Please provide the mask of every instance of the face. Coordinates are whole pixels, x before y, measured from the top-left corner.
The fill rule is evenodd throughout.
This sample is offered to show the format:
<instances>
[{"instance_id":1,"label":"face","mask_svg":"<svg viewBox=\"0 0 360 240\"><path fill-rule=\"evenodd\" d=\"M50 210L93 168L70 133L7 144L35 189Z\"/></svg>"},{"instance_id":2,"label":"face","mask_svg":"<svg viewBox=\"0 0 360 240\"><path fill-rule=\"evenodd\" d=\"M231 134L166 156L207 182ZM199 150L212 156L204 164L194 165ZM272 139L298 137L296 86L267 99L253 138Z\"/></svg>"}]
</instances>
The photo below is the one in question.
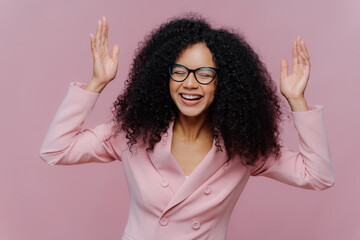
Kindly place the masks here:
<instances>
[{"instance_id":1,"label":"face","mask_svg":"<svg viewBox=\"0 0 360 240\"><path fill-rule=\"evenodd\" d=\"M212 103L214 99L214 94L218 80L218 76L209 84L205 85L198 83L195 78L194 73L190 73L188 77L182 82L176 82L170 78L170 94L178 109L180 114L189 117L199 117L207 113L206 111ZM198 43L188 47L180 54L174 64L180 64L190 69L196 69L202 67L212 67L217 68L213 60L212 54L205 43Z\"/></svg>"}]
</instances>

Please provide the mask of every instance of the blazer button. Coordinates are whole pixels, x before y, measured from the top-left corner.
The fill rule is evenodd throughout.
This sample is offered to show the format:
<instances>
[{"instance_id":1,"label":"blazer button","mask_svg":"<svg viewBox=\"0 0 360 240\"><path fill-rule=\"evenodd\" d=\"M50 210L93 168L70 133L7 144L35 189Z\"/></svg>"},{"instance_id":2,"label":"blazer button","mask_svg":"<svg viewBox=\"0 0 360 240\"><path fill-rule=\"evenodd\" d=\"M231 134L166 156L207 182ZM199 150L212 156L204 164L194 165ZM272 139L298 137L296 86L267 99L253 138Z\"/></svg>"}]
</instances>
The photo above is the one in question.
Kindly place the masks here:
<instances>
[{"instance_id":1,"label":"blazer button","mask_svg":"<svg viewBox=\"0 0 360 240\"><path fill-rule=\"evenodd\" d=\"M196 230L200 228L200 222L196 220L195 219L192 223L192 228Z\"/></svg>"},{"instance_id":2,"label":"blazer button","mask_svg":"<svg viewBox=\"0 0 360 240\"><path fill-rule=\"evenodd\" d=\"M161 218L160 221L160 225L165 226L168 224L168 218L164 217L165 218Z\"/></svg>"},{"instance_id":3,"label":"blazer button","mask_svg":"<svg viewBox=\"0 0 360 240\"><path fill-rule=\"evenodd\" d=\"M209 185L205 185L207 186L204 186L203 190L205 194L208 194L206 195L210 194L211 190L211 187Z\"/></svg>"},{"instance_id":4,"label":"blazer button","mask_svg":"<svg viewBox=\"0 0 360 240\"><path fill-rule=\"evenodd\" d=\"M162 179L160 185L165 188L166 187L168 186L168 181L166 179Z\"/></svg>"}]
</instances>

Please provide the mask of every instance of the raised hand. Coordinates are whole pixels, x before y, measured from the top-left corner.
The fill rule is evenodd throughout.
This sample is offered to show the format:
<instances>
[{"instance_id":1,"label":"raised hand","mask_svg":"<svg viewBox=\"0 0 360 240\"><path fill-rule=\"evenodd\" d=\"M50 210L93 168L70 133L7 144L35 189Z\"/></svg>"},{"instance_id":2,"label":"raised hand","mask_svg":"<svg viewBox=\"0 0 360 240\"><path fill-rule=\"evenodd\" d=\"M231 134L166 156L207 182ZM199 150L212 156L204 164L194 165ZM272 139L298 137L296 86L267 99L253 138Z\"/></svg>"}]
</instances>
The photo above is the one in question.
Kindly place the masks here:
<instances>
[{"instance_id":1,"label":"raised hand","mask_svg":"<svg viewBox=\"0 0 360 240\"><path fill-rule=\"evenodd\" d=\"M103 89L109 82L115 78L117 72L118 66L118 57L120 48L118 44L114 44L111 55L109 54L108 41L108 32L109 26L106 18L103 16L102 21L98 21L96 37L92 34L90 34L91 44L91 49L93 57L93 76L88 85L86 90L100 93Z\"/></svg>"},{"instance_id":2,"label":"raised hand","mask_svg":"<svg viewBox=\"0 0 360 240\"><path fill-rule=\"evenodd\" d=\"M304 96L304 94L310 74L310 61L307 49L305 44L303 40L299 37L292 44L292 69L290 74L288 74L288 64L286 60L282 59L281 63L280 86L280 90L282 94L288 101L293 111L306 111L308 110L306 102Z\"/></svg>"}]
</instances>

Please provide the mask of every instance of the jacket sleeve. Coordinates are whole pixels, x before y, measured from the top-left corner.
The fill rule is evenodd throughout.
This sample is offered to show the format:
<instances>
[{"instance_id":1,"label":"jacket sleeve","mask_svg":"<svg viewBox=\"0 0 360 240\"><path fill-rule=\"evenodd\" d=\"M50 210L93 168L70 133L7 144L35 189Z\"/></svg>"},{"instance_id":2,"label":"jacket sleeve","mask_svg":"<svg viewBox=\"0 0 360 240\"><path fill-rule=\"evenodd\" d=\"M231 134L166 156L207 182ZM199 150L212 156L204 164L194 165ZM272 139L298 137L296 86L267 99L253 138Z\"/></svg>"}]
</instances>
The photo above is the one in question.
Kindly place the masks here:
<instances>
[{"instance_id":1,"label":"jacket sleeve","mask_svg":"<svg viewBox=\"0 0 360 240\"><path fill-rule=\"evenodd\" d=\"M116 155L110 140L111 130L113 122L104 123L99 125L92 129L86 129L82 130L84 122L92 110L100 94L91 92L85 90L86 84L75 82L71 82L67 93L56 113L54 118L51 123L42 144L39 154L40 158L50 165L62 165L79 164L91 162L110 162L119 159Z\"/></svg>"},{"instance_id":2,"label":"jacket sleeve","mask_svg":"<svg viewBox=\"0 0 360 240\"><path fill-rule=\"evenodd\" d=\"M252 170L251 175L254 176L266 176L293 186L309 189L322 190L330 187L335 184L335 179L325 125L324 119L323 106L315 105L317 106L310 106L308 112L292 112L293 122L299 136L299 148L300 152L296 152L286 148L282 148L280 157L277 158L271 157L264 161L259 161Z\"/></svg>"}]
</instances>

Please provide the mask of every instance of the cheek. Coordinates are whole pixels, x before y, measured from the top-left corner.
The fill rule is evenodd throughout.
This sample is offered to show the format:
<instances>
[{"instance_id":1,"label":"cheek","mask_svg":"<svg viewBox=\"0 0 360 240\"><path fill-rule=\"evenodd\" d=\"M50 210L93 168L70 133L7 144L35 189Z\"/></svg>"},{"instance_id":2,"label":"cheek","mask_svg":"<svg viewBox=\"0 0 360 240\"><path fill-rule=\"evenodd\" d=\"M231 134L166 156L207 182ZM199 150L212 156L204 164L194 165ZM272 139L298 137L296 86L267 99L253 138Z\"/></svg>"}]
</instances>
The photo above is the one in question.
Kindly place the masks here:
<instances>
[{"instance_id":1,"label":"cheek","mask_svg":"<svg viewBox=\"0 0 360 240\"><path fill-rule=\"evenodd\" d=\"M217 86L213 85L211 87L206 90L206 93L209 97L212 103L212 101L213 101L215 97L215 93L216 87Z\"/></svg>"},{"instance_id":2,"label":"cheek","mask_svg":"<svg viewBox=\"0 0 360 240\"><path fill-rule=\"evenodd\" d=\"M176 94L177 88L177 86L175 82L171 80L170 79L169 86L169 91L171 96L173 100L175 100L174 98L176 97L177 93Z\"/></svg>"},{"instance_id":3,"label":"cheek","mask_svg":"<svg viewBox=\"0 0 360 240\"><path fill-rule=\"evenodd\" d=\"M210 103L211 105L213 103L215 96L214 95L214 91L211 96Z\"/></svg>"}]
</instances>

